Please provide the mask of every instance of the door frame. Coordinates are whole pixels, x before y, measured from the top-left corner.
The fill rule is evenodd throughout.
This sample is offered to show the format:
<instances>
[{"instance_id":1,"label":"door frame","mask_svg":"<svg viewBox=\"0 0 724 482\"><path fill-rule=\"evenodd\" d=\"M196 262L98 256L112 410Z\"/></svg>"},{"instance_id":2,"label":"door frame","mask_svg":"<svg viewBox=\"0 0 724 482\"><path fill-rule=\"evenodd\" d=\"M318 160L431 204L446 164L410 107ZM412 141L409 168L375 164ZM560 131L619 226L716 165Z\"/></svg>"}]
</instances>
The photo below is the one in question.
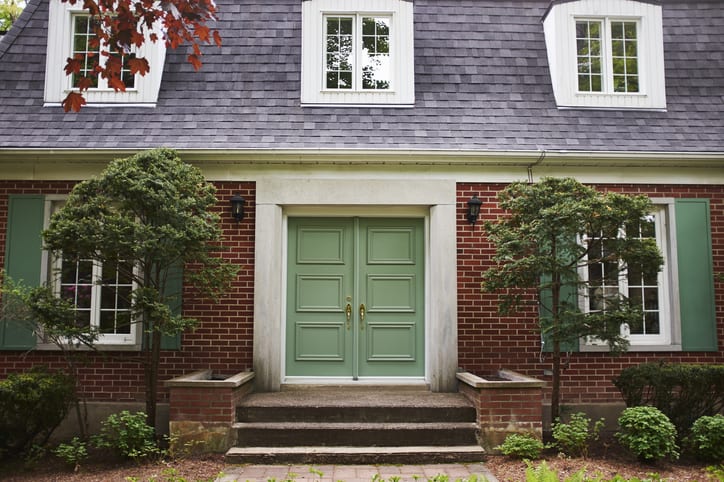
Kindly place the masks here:
<instances>
[{"instance_id":1,"label":"door frame","mask_svg":"<svg viewBox=\"0 0 724 482\"><path fill-rule=\"evenodd\" d=\"M256 195L254 329L254 369L258 391L279 391L284 380L284 358L286 314L286 276L287 220L289 216L425 217L425 379L418 382L427 383L433 391L456 391L457 343L456 185L454 181L366 179L351 176L343 179L271 178L257 180ZM400 379L375 380L374 382L403 383ZM340 380L325 380L336 385Z\"/></svg>"}]
</instances>

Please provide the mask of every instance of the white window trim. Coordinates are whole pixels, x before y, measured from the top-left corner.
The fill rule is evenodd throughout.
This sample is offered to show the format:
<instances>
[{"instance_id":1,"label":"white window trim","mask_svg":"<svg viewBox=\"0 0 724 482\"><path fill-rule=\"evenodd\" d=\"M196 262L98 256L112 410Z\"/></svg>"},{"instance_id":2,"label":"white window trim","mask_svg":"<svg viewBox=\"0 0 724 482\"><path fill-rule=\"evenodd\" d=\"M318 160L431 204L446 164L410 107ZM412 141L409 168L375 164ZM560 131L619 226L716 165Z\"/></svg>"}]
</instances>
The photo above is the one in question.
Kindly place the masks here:
<instances>
[{"instance_id":1,"label":"white window trim","mask_svg":"<svg viewBox=\"0 0 724 482\"><path fill-rule=\"evenodd\" d=\"M328 106L343 105L410 106L414 104L414 50L413 3L407 0L306 0L302 6L302 54L301 99L302 105L324 105ZM383 16L391 18L390 48L391 74L391 88L384 90L345 90L327 89L324 80L324 40L325 24L324 19L329 16Z\"/></svg>"},{"instance_id":2,"label":"white window trim","mask_svg":"<svg viewBox=\"0 0 724 482\"><path fill-rule=\"evenodd\" d=\"M673 198L652 198L651 200L658 216L656 229L660 249L664 258L664 265L658 276L658 280L660 292L660 323L662 330L661 335L629 335L629 352L658 352L665 351L669 352L682 350L678 279L678 264L676 238L675 208L675 202ZM581 339L580 348L581 352L608 352L609 348L606 343L590 338ZM583 313L587 311L587 294L582 292L579 296L579 307ZM587 279L586 270L581 270L581 278Z\"/></svg>"},{"instance_id":3,"label":"white window trim","mask_svg":"<svg viewBox=\"0 0 724 482\"><path fill-rule=\"evenodd\" d=\"M100 334L94 345L95 349L106 351L140 351L142 344L140 323L132 321L130 334ZM41 267L44 280L55 290L57 286L55 280L61 259L53 260L48 250L43 250L42 256ZM54 204L67 200L67 195L45 195L44 218L44 229L48 229L51 215ZM41 334L38 336L36 348L40 350L59 350L58 346L45 340ZM78 346L78 350L90 350L90 347ZM94 290L97 298L100 294L100 290ZM98 267L94 266L94 276L96 268ZM96 304L100 300L95 300Z\"/></svg>"},{"instance_id":4,"label":"white window trim","mask_svg":"<svg viewBox=\"0 0 724 482\"><path fill-rule=\"evenodd\" d=\"M67 58L71 57L72 51L73 15L88 14L82 7L82 2L77 2L75 6L58 0L51 0L49 13L44 100L47 105L58 105L72 89L71 76L66 75L64 69ZM120 104L153 105L157 102L165 62L166 48L162 35L158 31L159 40L153 44L147 34L145 45L137 50L136 55L147 58L152 68L145 76L136 75L135 86L123 92L117 92L110 88L91 88L83 94L89 105L99 106Z\"/></svg>"},{"instance_id":5,"label":"white window trim","mask_svg":"<svg viewBox=\"0 0 724 482\"><path fill-rule=\"evenodd\" d=\"M550 8L543 20L548 59L555 98L558 108L594 108L611 109L666 110L662 7L656 4L631 0L577 0L579 1L556 3ZM610 31L609 26L611 21L636 21L638 38L639 93L601 92L579 92L577 78L576 24L578 20L604 20L604 44L608 50ZM605 72L610 69L609 63L611 59L609 51L603 58Z\"/></svg>"}]
</instances>

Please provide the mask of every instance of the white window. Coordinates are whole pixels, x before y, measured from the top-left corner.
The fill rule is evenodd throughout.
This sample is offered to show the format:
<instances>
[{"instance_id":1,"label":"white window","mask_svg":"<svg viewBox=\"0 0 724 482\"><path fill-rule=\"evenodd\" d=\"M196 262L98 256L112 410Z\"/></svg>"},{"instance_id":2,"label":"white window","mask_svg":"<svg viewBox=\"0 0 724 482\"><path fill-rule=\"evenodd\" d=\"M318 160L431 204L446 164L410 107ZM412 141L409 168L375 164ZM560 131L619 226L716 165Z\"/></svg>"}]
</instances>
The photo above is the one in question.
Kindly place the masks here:
<instances>
[{"instance_id":1,"label":"white window","mask_svg":"<svg viewBox=\"0 0 724 482\"><path fill-rule=\"evenodd\" d=\"M134 278L135 273L133 263L125 262L103 264L87 259L52 258L47 251L44 256L48 282L56 295L72 303L75 308L75 321L79 327L91 327L97 331L99 335L95 345L108 349L137 349L140 344L140 335L138 325L132 318L131 296L135 287ZM46 196L46 205L45 226L47 227L50 216L64 204L65 198L58 196ZM44 345L41 334L41 348Z\"/></svg>"},{"instance_id":2,"label":"white window","mask_svg":"<svg viewBox=\"0 0 724 482\"><path fill-rule=\"evenodd\" d=\"M680 345L680 331L678 327L678 306L674 306L673 287L675 278L676 255L672 247L673 234L671 229L673 212L673 203L666 203L656 205L656 209L637 225L623 227L617 236L654 239L664 257L664 267L657 273L646 273L636 266L621 267L617 262L606 261L606 253L611 240L582 236L582 243L591 244L592 254L602 261L585 266L581 272L581 277L589 283L588 291L579 294L580 310L587 313L605 312L609 304L614 302L622 295L641 310L641 318L634 323L620 326L620 333L629 339L632 350L661 349L670 351L674 345ZM587 338L584 347L605 347L605 343L593 338Z\"/></svg>"},{"instance_id":3,"label":"white window","mask_svg":"<svg viewBox=\"0 0 724 482\"><path fill-rule=\"evenodd\" d=\"M56 0L50 0L45 81L45 102L49 105L58 105L70 91L78 87L78 76L67 76L64 69L67 58L80 57L83 63L81 74L89 73L97 62L102 65L108 61L107 57L98 55L99 47L93 33L93 20L82 7L82 1L72 5ZM125 92L116 91L101 78L83 94L89 106L121 103L153 106L157 100L164 66L166 48L162 39L154 43L148 39L142 48L120 59L123 65L122 74L127 87ZM131 76L126 63L134 55L147 58L151 66L150 72L143 76L139 75Z\"/></svg>"},{"instance_id":4,"label":"white window","mask_svg":"<svg viewBox=\"0 0 724 482\"><path fill-rule=\"evenodd\" d=\"M311 0L303 3L302 66L302 86L301 99L303 104L405 105L414 103L413 46L412 2L401 0L368 0L358 1Z\"/></svg>"},{"instance_id":5,"label":"white window","mask_svg":"<svg viewBox=\"0 0 724 482\"><path fill-rule=\"evenodd\" d=\"M71 87L78 87L81 76L88 78L97 64L102 67L106 65L108 57L100 55L100 45L96 38L95 31L97 20L87 14L72 14L72 42L71 57L76 57L80 59L81 63L80 75L73 74L70 80ZM137 75L131 75L127 62L134 54L122 56L121 78L124 82L127 89L134 89ZM91 89L108 89L107 81L99 76L91 77L94 83ZM112 56L117 58L117 54Z\"/></svg>"},{"instance_id":6,"label":"white window","mask_svg":"<svg viewBox=\"0 0 724 482\"><path fill-rule=\"evenodd\" d=\"M61 259L54 261L53 285L57 295L75 305L76 322L79 327L91 327L99 333L98 344L136 344L136 324L132 322L131 311L131 294L134 288L133 277L133 265L126 262L109 265L102 265L91 260L74 260Z\"/></svg>"},{"instance_id":7,"label":"white window","mask_svg":"<svg viewBox=\"0 0 724 482\"><path fill-rule=\"evenodd\" d=\"M556 101L559 107L628 108L635 109L666 109L663 50L662 15L660 5L630 0L580 0L572 2L554 4L545 17L544 24L548 57Z\"/></svg>"}]
</instances>

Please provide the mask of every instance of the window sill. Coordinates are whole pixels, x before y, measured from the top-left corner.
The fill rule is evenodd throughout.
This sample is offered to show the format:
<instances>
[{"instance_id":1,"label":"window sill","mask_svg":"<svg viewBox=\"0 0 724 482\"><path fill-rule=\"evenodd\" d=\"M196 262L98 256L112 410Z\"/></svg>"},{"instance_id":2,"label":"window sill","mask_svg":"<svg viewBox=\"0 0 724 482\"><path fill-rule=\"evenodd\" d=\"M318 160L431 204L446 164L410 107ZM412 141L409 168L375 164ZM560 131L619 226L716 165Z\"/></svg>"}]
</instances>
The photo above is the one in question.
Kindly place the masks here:
<instances>
[{"instance_id":1,"label":"window sill","mask_svg":"<svg viewBox=\"0 0 724 482\"><path fill-rule=\"evenodd\" d=\"M87 352L96 351L100 351L104 352L111 351L136 352L141 351L142 347L140 343L132 344L110 344L98 343L92 348L83 345L75 348L76 351ZM57 345L50 343L39 343L36 345L36 349L40 351L59 351L60 349Z\"/></svg>"},{"instance_id":2,"label":"window sill","mask_svg":"<svg viewBox=\"0 0 724 482\"><path fill-rule=\"evenodd\" d=\"M681 344L659 345L654 344L650 345L642 345L631 345L626 352L681 352L682 348ZM580 349L581 352L601 352L605 353L611 351L607 345L588 345L581 342Z\"/></svg>"}]
</instances>

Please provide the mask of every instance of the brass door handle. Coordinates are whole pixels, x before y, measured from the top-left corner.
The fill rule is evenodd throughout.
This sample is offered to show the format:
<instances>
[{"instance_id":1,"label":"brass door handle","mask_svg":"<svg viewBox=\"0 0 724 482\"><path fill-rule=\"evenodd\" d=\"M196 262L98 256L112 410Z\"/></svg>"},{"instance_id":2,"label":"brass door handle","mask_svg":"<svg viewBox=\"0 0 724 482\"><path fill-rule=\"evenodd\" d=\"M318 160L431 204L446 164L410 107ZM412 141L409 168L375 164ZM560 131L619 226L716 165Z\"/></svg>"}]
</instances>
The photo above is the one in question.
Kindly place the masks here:
<instances>
[{"instance_id":1,"label":"brass door handle","mask_svg":"<svg viewBox=\"0 0 724 482\"><path fill-rule=\"evenodd\" d=\"M347 303L345 310L346 320L347 330L350 330L351 326L352 307L350 303Z\"/></svg>"},{"instance_id":2,"label":"brass door handle","mask_svg":"<svg viewBox=\"0 0 724 482\"><path fill-rule=\"evenodd\" d=\"M359 308L360 324L360 330L364 330L364 322L366 314L366 308L364 304L360 304Z\"/></svg>"}]
</instances>

